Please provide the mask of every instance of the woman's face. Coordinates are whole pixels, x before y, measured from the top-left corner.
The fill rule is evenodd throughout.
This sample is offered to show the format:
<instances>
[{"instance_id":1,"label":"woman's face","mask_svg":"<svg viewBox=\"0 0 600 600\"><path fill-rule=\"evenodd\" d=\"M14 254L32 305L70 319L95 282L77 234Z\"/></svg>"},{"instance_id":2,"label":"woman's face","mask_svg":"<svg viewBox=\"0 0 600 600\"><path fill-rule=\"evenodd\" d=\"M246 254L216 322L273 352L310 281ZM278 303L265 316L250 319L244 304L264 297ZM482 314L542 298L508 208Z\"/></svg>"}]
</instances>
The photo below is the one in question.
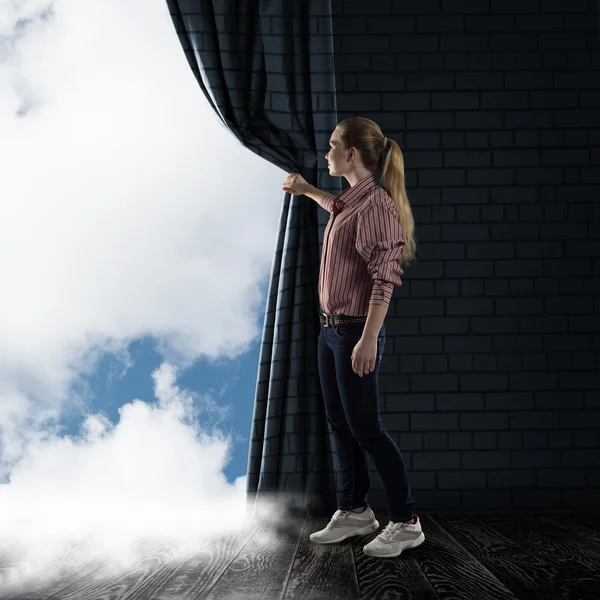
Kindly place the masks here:
<instances>
[{"instance_id":1,"label":"woman's face","mask_svg":"<svg viewBox=\"0 0 600 600\"><path fill-rule=\"evenodd\" d=\"M329 171L330 175L336 175L336 165L338 168L341 166L342 154L341 142L337 135L337 129L332 134L329 143L330 147L329 151L325 156L329 166Z\"/></svg>"}]
</instances>

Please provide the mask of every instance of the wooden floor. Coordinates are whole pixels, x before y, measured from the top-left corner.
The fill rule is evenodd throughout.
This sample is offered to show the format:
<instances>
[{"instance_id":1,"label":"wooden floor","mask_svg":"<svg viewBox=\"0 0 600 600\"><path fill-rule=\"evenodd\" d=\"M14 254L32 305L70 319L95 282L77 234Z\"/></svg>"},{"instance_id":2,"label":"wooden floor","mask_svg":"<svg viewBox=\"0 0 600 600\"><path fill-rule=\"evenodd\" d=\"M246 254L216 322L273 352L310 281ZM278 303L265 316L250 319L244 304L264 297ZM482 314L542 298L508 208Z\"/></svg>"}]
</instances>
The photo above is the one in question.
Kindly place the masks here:
<instances>
[{"instance_id":1,"label":"wooden floor","mask_svg":"<svg viewBox=\"0 0 600 600\"><path fill-rule=\"evenodd\" d=\"M5 549L0 557L0 599L5 600L39 600L43 598L82 600L134 599L147 600L203 599L242 600L301 599L348 600L436 599L477 600L551 599L600 600L600 513L570 513L557 515L530 516L434 517L420 514L426 542L394 559L377 559L365 555L362 549L377 533L331 545L315 545L308 540L309 534L325 526L328 519L299 522L279 528L267 544L261 534L273 530L273 525L255 523L239 533L208 538L183 547L155 541L139 544L139 560L127 567L78 557L79 546L34 570L31 566L34 557ZM36 584L34 576L45 571L56 574L51 583ZM377 514L381 529L387 522L385 515Z\"/></svg>"}]
</instances>

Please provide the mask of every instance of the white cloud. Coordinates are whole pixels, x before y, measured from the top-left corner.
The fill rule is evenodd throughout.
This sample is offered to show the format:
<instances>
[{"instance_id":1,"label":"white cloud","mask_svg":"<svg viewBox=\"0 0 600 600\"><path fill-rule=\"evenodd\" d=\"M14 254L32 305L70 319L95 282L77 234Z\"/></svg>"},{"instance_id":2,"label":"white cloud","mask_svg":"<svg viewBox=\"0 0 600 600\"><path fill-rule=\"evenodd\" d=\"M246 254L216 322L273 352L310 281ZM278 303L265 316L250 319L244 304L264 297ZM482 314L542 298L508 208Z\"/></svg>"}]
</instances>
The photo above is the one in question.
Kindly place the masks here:
<instances>
[{"instance_id":1,"label":"white cloud","mask_svg":"<svg viewBox=\"0 0 600 600\"><path fill-rule=\"evenodd\" d=\"M209 396L178 389L175 376L200 358L211 361L237 358L260 339L264 298L277 232L285 173L244 148L222 125L204 97L183 53L164 0L141 3L137 0L59 0L55 2L0 0L0 477L0 513L4 521L1 541L39 547L42 535L53 536L58 545L86 531L107 544L137 543L141 536L188 534L244 519L245 478L230 486L221 471L228 461L231 441L215 426L212 431L200 430L197 419L201 411L227 416L227 409ZM124 371L133 364L127 344L147 334L155 337L165 362L153 375L156 398L132 399L121 407L119 422L111 423L104 414L88 414L91 392L84 383L104 352L113 352L123 363ZM60 417L75 407L88 417L78 439L60 436Z\"/></svg>"}]
</instances>

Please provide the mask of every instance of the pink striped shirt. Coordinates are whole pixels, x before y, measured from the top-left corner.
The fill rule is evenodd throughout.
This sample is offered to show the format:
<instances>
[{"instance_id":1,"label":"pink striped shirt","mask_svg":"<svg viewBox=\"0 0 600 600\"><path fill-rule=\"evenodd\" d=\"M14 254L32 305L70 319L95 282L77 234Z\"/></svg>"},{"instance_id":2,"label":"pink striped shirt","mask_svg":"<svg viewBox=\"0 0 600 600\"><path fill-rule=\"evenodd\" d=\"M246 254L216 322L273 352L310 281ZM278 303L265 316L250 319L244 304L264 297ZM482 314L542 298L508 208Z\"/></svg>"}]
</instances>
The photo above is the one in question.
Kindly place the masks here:
<instances>
[{"instance_id":1,"label":"pink striped shirt","mask_svg":"<svg viewBox=\"0 0 600 600\"><path fill-rule=\"evenodd\" d=\"M400 258L407 240L398 219L397 208L392 198L384 188L376 183L376 175L369 175L337 195L327 194L321 199L321 206L330 212L331 216L324 233L318 290L321 308L331 314L341 314L351 316L368 316L369 304L389 305L395 285L402 285L403 270L400 263Z\"/></svg>"}]
</instances>

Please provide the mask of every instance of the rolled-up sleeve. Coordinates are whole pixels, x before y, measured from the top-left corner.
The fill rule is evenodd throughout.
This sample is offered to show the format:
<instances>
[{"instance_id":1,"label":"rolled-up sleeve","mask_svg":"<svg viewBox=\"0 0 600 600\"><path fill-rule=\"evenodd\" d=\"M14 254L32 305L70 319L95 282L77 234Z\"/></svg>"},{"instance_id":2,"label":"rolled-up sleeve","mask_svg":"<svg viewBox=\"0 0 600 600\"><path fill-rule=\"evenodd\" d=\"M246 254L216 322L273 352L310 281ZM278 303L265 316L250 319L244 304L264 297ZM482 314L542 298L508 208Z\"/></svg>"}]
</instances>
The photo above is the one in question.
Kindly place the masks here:
<instances>
[{"instance_id":1,"label":"rolled-up sleeve","mask_svg":"<svg viewBox=\"0 0 600 600\"><path fill-rule=\"evenodd\" d=\"M356 248L366 264L368 272L373 281L373 286L369 304L379 304L389 306L394 287L402 285L402 276L404 272L401 266L401 256L407 241L406 237L398 220L398 216L382 203L375 201L358 217L357 226Z\"/></svg>"},{"instance_id":2,"label":"rolled-up sleeve","mask_svg":"<svg viewBox=\"0 0 600 600\"><path fill-rule=\"evenodd\" d=\"M326 193L323 197L320 202L321 207L325 209L329 212L331 213L332 212L335 200L338 197L335 195L330 193Z\"/></svg>"}]
</instances>

